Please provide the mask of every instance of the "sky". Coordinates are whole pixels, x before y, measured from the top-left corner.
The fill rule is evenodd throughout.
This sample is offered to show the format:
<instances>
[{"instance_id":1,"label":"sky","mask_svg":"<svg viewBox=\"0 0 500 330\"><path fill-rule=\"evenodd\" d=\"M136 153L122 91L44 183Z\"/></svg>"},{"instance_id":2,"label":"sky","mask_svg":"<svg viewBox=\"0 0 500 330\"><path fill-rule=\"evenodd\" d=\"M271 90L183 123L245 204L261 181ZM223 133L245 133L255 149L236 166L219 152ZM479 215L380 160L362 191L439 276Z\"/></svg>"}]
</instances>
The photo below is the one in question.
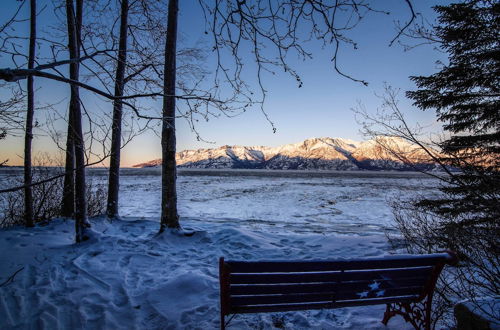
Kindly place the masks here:
<instances>
[{"instance_id":1,"label":"sky","mask_svg":"<svg viewBox=\"0 0 500 330\"><path fill-rule=\"evenodd\" d=\"M404 0L374 1L378 9L390 11L391 15L371 13L348 36L357 42L358 48L343 47L340 51L338 62L341 69L353 77L367 81L368 87L336 74L331 63L331 49L323 49L319 43L311 42L306 45L313 55L313 59L304 61L292 56L288 62L301 76L304 85L299 89L296 81L287 74L277 70L275 75L264 74L264 87L268 91L263 109L276 128L275 133L259 108L254 108L236 117L228 118L222 116L197 123L196 130L204 141L199 141L187 122L181 119L177 121L177 150L212 148L224 145L257 145L276 146L289 143L295 143L311 137L338 137L359 140L365 139L359 132L360 128L351 109L361 103L371 112L382 104L378 95L383 93L385 83L401 90L399 104L410 122L418 122L439 129L433 110L424 112L411 106L411 101L404 98L404 91L416 89L409 77L413 75L428 75L438 70L437 61L446 61L446 55L429 45L420 46L406 52L398 43L389 48L389 42L396 35L395 20L403 21L409 18L410 13ZM129 166L161 157L161 148L159 136L150 130L130 142L122 151L121 166ZM198 2L194 0L181 0L179 15L179 29L183 45L190 46L202 40L205 28ZM56 108L62 113L67 109L69 90L62 84L36 78L36 87L41 99L57 100ZM22 135L0 141L0 159L9 159L8 165L22 165L23 141ZM61 152L44 131L38 131L34 141L34 153L47 152L54 154ZM436 17L431 6L448 3L444 1L426 1L413 1L415 10L431 21ZM40 16L40 26L55 24L51 0L39 0L39 7L48 6ZM11 1L6 1L1 4L0 22L5 22L18 3ZM104 107L90 95L84 100L92 107ZM20 23L16 31L20 35L27 34L28 27L27 23ZM0 59L0 67L9 67L12 63L3 55ZM43 122L44 113L51 110L39 110L36 118ZM211 63L208 59L207 69L211 70ZM5 91L0 91L0 97L5 97ZM27 5L22 14L27 15ZM252 59L249 55L250 68Z\"/></svg>"}]
</instances>

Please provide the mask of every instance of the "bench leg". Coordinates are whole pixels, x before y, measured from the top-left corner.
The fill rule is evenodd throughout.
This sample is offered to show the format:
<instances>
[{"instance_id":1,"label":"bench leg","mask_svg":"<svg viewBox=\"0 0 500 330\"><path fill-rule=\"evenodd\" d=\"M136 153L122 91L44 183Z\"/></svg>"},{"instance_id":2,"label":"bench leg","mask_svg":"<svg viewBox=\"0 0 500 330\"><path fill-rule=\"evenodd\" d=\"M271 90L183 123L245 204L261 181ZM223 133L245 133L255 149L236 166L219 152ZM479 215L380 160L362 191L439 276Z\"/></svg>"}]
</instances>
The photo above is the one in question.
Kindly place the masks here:
<instances>
[{"instance_id":1,"label":"bench leg","mask_svg":"<svg viewBox=\"0 0 500 330\"><path fill-rule=\"evenodd\" d=\"M391 304L387 304L386 310L384 314L383 320L381 322L385 325L387 325L388 321L394 316L397 314L395 312L391 310Z\"/></svg>"},{"instance_id":2,"label":"bench leg","mask_svg":"<svg viewBox=\"0 0 500 330\"><path fill-rule=\"evenodd\" d=\"M396 315L401 315L406 321L413 325L414 328L418 330L420 329L431 330L431 316L432 294L430 294L423 300L419 302L413 303L400 303L388 304L382 321L381 321L385 326L391 318Z\"/></svg>"}]
</instances>

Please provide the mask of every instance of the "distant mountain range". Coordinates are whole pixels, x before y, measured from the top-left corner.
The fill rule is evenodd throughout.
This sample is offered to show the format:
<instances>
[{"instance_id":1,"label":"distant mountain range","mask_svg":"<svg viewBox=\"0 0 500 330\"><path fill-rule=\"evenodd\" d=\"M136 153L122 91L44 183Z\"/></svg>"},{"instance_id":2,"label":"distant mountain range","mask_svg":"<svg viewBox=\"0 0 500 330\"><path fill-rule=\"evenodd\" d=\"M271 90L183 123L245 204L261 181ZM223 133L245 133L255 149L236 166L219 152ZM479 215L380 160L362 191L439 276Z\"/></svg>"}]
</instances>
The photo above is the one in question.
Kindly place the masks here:
<instances>
[{"instance_id":1,"label":"distant mountain range","mask_svg":"<svg viewBox=\"0 0 500 330\"><path fill-rule=\"evenodd\" d=\"M208 149L188 150L177 153L176 160L179 168L196 168L219 169L231 168L236 169L281 169L314 170L400 170L431 169L436 166L429 160L429 156L417 146L397 138L389 138L385 137L361 142L346 139L324 137L326 138L311 138L299 143L289 144L274 148L262 146L247 147L243 146L223 146L218 148ZM132 166L140 168L161 166L161 158L144 163ZM388 146L404 157L404 162L383 146Z\"/></svg>"}]
</instances>

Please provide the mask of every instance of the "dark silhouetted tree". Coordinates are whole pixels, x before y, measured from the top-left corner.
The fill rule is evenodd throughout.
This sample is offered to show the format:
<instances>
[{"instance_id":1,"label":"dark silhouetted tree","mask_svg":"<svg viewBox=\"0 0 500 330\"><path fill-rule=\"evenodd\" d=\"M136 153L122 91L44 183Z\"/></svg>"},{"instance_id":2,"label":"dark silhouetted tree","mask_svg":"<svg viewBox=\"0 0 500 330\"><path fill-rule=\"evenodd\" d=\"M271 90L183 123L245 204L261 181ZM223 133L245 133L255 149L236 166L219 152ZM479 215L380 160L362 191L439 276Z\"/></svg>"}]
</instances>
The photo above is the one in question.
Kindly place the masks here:
<instances>
[{"instance_id":1,"label":"dark silhouetted tree","mask_svg":"<svg viewBox=\"0 0 500 330\"><path fill-rule=\"evenodd\" d=\"M24 158L24 182L25 186L24 193L24 207L25 225L28 227L34 227L33 210L33 199L31 183L32 183L32 151L33 129L34 112L35 108L34 99L34 80L33 76L29 76L27 80L27 107L25 133ZM36 31L37 17L36 0L30 0L30 31L29 44L28 69L33 69L35 62Z\"/></svg>"},{"instance_id":2,"label":"dark silhouetted tree","mask_svg":"<svg viewBox=\"0 0 500 330\"><path fill-rule=\"evenodd\" d=\"M500 4L496 1L468 1L461 3L434 7L439 15L439 24L435 29L436 36L441 40L441 46L449 55L449 64L443 66L439 72L429 76L410 77L420 89L406 93L413 100L415 105L424 110L435 109L439 120L444 123L444 130L450 133L450 137L439 143L444 156L439 161L461 171L452 176L451 184L442 188L446 197L441 199L421 200L420 205L440 215L461 219L456 225L479 225L483 223L497 223L500 218L500 40Z\"/></svg>"},{"instance_id":3,"label":"dark silhouetted tree","mask_svg":"<svg viewBox=\"0 0 500 330\"><path fill-rule=\"evenodd\" d=\"M176 151L176 134L175 127L176 105L175 91L176 89L176 59L178 8L178 0L169 0L167 30L165 49L164 82L163 89L162 128L161 142L162 144L162 196L160 232L166 227L171 228L179 228L179 218L177 210L176 172L176 161L175 157Z\"/></svg>"},{"instance_id":4,"label":"dark silhouetted tree","mask_svg":"<svg viewBox=\"0 0 500 330\"><path fill-rule=\"evenodd\" d=\"M112 218L118 216L118 205L120 169L120 153L122 134L122 119L123 103L118 99L113 101L112 131L111 146L108 189L107 210L107 216ZM127 57L128 19L129 5L127 0L121 0L119 46L117 59L114 96L119 97L123 96L125 81L125 73Z\"/></svg>"},{"instance_id":5,"label":"dark silhouetted tree","mask_svg":"<svg viewBox=\"0 0 500 330\"><path fill-rule=\"evenodd\" d=\"M414 196L411 200L395 200L392 204L397 230L403 235L403 242L398 236L395 241L401 248L401 242L410 253L426 253L451 249L457 252L460 260L459 267L448 269L445 276L439 282L434 306L435 320L444 312L449 311L458 300L469 299L475 309L498 321L498 312L484 301L480 302L476 298L498 296L500 292L500 220L500 37L500 3L496 1L466 1L459 3L434 7L439 16L436 26L430 29L420 26L413 30L413 37L422 38L426 42L435 43L449 55L449 63L443 64L438 72L428 76L411 77L419 89L406 93L421 110L436 109L437 119L443 123L444 132L434 141L428 139L424 127L418 125L410 126L399 107L395 90L388 88L384 100L383 106L375 116L362 111L356 111L363 119L363 131L370 136L396 136L418 145L438 166L441 171L432 171L426 173L438 179L440 194ZM388 151L398 154L394 149Z\"/></svg>"},{"instance_id":6,"label":"dark silhouetted tree","mask_svg":"<svg viewBox=\"0 0 500 330\"><path fill-rule=\"evenodd\" d=\"M74 85L70 87L70 97L66 143L65 154L65 168L64 185L61 209L62 216L71 217L75 214L75 132L72 120L74 112L77 111L81 112L80 103L79 91L78 87ZM68 31L68 45L70 58L79 58L81 45L81 32L83 17L83 2L80 0L76 0L76 9L74 9L74 26L70 27L69 22L67 17ZM79 62L70 63L70 80L79 81ZM71 45L70 28L75 34L75 45Z\"/></svg>"},{"instance_id":7,"label":"dark silhouetted tree","mask_svg":"<svg viewBox=\"0 0 500 330\"><path fill-rule=\"evenodd\" d=\"M75 84L71 84L71 93L69 117L69 135L72 136L74 148L75 180L74 190L75 200L75 210L74 214L75 220L75 236L76 242L80 242L86 239L85 230L87 223L86 190L85 179L85 149L83 135L81 107L80 106L79 87ZM80 36L82 14L83 0L76 0L76 14L73 0L66 0L66 8L68 35L68 46L70 58L79 58ZM70 64L70 79L73 81L79 81L79 62L74 62Z\"/></svg>"}]
</instances>

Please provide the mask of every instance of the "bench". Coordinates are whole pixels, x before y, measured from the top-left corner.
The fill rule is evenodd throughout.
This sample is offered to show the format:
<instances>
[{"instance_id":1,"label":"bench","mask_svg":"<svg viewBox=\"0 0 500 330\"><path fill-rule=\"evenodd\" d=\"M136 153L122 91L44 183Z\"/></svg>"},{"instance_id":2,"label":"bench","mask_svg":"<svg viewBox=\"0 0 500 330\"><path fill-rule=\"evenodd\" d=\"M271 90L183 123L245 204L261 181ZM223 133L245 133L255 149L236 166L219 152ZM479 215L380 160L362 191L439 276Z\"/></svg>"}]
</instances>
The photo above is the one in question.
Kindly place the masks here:
<instances>
[{"instance_id":1,"label":"bench","mask_svg":"<svg viewBox=\"0 0 500 330\"><path fill-rule=\"evenodd\" d=\"M234 315L243 313L278 312L317 309L327 309L354 306L388 304L382 322L385 326L390 318L396 315L401 315L417 329L431 329L431 308L433 291L439 275L445 264L457 264L457 257L451 252L432 254L391 256L375 258L308 261L227 261L220 257L219 264L221 329L225 329ZM226 324L225 317L233 315Z\"/></svg>"}]
</instances>

